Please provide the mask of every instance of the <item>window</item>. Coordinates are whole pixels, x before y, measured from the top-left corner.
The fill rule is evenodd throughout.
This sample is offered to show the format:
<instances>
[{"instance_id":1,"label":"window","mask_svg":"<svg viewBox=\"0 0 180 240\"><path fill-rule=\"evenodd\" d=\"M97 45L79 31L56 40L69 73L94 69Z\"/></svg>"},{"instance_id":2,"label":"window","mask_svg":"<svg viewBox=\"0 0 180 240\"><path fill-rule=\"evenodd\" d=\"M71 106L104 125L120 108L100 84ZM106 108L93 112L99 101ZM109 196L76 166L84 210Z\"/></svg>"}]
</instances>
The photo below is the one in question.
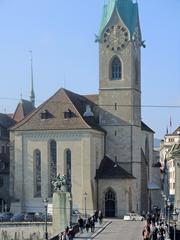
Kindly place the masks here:
<instances>
[{"instance_id":1,"label":"window","mask_svg":"<svg viewBox=\"0 0 180 240\"><path fill-rule=\"evenodd\" d=\"M75 115L69 108L68 111L64 112L64 118L67 119L74 117Z\"/></svg>"},{"instance_id":2,"label":"window","mask_svg":"<svg viewBox=\"0 0 180 240\"><path fill-rule=\"evenodd\" d=\"M0 187L3 187L4 182L2 177L0 177Z\"/></svg>"},{"instance_id":3,"label":"window","mask_svg":"<svg viewBox=\"0 0 180 240\"><path fill-rule=\"evenodd\" d=\"M41 119L43 120L47 119L51 117L51 114L47 111L49 110L43 110L45 111L41 112Z\"/></svg>"},{"instance_id":4,"label":"window","mask_svg":"<svg viewBox=\"0 0 180 240\"><path fill-rule=\"evenodd\" d=\"M114 57L113 61L112 59L111 70L111 79L113 80L117 80L121 79L122 71L121 62L118 57Z\"/></svg>"},{"instance_id":5,"label":"window","mask_svg":"<svg viewBox=\"0 0 180 240\"><path fill-rule=\"evenodd\" d=\"M34 197L41 197L41 152L39 150L35 150L34 153Z\"/></svg>"},{"instance_id":6,"label":"window","mask_svg":"<svg viewBox=\"0 0 180 240\"><path fill-rule=\"evenodd\" d=\"M65 150L65 173L67 180L67 192L71 192L71 188L72 184L71 179L71 153L70 149L66 149L68 150Z\"/></svg>"},{"instance_id":7,"label":"window","mask_svg":"<svg viewBox=\"0 0 180 240\"><path fill-rule=\"evenodd\" d=\"M53 192L52 180L53 182L56 179L57 175L57 151L56 142L55 140L51 140L50 143L50 194L48 195L52 196Z\"/></svg>"}]
</instances>

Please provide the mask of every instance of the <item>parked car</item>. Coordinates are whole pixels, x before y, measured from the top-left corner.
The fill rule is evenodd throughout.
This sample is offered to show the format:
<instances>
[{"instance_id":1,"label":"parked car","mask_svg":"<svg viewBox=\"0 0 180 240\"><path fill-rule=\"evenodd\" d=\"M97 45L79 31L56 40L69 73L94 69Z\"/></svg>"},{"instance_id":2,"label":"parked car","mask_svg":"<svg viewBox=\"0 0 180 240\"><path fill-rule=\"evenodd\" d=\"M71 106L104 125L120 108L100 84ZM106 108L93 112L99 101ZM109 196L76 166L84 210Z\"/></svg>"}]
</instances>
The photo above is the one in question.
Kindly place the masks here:
<instances>
[{"instance_id":1,"label":"parked car","mask_svg":"<svg viewBox=\"0 0 180 240\"><path fill-rule=\"evenodd\" d=\"M40 213L35 213L34 218L35 221L44 222L45 220L45 213L44 213L38 212ZM47 221L52 222L52 215L48 213L47 216Z\"/></svg>"},{"instance_id":2,"label":"parked car","mask_svg":"<svg viewBox=\"0 0 180 240\"><path fill-rule=\"evenodd\" d=\"M13 222L19 222L24 221L24 214L20 213L16 213L10 220Z\"/></svg>"},{"instance_id":3,"label":"parked car","mask_svg":"<svg viewBox=\"0 0 180 240\"><path fill-rule=\"evenodd\" d=\"M34 220L34 213L26 213L24 216L24 221L29 222L33 222Z\"/></svg>"},{"instance_id":4,"label":"parked car","mask_svg":"<svg viewBox=\"0 0 180 240\"><path fill-rule=\"evenodd\" d=\"M11 217L12 219L13 214L9 212L5 213L1 213L0 216L0 221L2 222L6 222L10 221Z\"/></svg>"},{"instance_id":5,"label":"parked car","mask_svg":"<svg viewBox=\"0 0 180 240\"><path fill-rule=\"evenodd\" d=\"M144 217L136 213L127 213L126 216L125 214L123 219L126 221L143 221L144 219Z\"/></svg>"}]
</instances>

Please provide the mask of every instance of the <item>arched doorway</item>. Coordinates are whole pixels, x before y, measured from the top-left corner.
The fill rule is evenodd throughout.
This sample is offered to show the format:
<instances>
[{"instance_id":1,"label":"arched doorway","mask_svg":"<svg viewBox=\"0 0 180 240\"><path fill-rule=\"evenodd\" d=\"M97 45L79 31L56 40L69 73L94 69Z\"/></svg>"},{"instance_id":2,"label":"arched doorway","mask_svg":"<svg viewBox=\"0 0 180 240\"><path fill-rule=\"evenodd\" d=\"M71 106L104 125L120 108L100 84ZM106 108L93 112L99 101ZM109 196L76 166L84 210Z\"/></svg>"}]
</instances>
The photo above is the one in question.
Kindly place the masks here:
<instances>
[{"instance_id":1,"label":"arched doorway","mask_svg":"<svg viewBox=\"0 0 180 240\"><path fill-rule=\"evenodd\" d=\"M115 192L111 189L110 189L106 192L105 197L105 216L108 217L115 217L115 207L116 197Z\"/></svg>"}]
</instances>

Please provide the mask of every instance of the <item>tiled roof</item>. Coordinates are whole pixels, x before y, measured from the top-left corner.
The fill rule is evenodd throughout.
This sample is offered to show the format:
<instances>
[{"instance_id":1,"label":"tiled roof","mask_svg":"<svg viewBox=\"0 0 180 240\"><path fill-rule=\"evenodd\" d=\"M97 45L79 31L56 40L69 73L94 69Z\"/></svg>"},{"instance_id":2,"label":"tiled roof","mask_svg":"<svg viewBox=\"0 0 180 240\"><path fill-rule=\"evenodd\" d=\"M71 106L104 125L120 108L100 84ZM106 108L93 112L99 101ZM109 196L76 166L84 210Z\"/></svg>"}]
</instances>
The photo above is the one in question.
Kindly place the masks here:
<instances>
[{"instance_id":1,"label":"tiled roof","mask_svg":"<svg viewBox=\"0 0 180 240\"><path fill-rule=\"evenodd\" d=\"M92 112L96 112L96 105L87 98L86 97L72 92L64 89L60 89L50 98L42 104L30 114L20 122L13 127L12 130L59 130L90 129L94 129L99 130L105 132L98 126L98 119L96 119L96 115L93 117L84 117L83 115L86 110L86 106L87 104L91 106ZM49 115L49 117L43 120L41 114L46 111ZM64 115L67 111L72 113L72 117L68 118L65 118Z\"/></svg>"},{"instance_id":2,"label":"tiled roof","mask_svg":"<svg viewBox=\"0 0 180 240\"><path fill-rule=\"evenodd\" d=\"M141 124L141 128L142 130L154 133L156 133L142 121Z\"/></svg>"},{"instance_id":3,"label":"tiled roof","mask_svg":"<svg viewBox=\"0 0 180 240\"><path fill-rule=\"evenodd\" d=\"M34 110L34 108L31 102L26 100L22 99L20 103L18 105L13 116L13 119L17 122L19 122L33 110Z\"/></svg>"},{"instance_id":4,"label":"tiled roof","mask_svg":"<svg viewBox=\"0 0 180 240\"><path fill-rule=\"evenodd\" d=\"M112 160L107 156L105 156L103 160L102 160L98 170L97 169L96 175L96 179L134 179L134 177L121 167L120 167L118 163L115 167L115 162Z\"/></svg>"}]
</instances>

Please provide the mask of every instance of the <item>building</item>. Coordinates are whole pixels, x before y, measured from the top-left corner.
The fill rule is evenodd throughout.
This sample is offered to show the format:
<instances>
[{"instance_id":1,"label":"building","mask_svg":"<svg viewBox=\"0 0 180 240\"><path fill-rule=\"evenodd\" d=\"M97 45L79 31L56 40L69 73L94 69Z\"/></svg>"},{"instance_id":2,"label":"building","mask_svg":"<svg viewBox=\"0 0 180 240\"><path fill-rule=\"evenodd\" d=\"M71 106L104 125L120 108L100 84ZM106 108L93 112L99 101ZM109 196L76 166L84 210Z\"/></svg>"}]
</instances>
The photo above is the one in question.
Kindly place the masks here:
<instances>
[{"instance_id":1,"label":"building","mask_svg":"<svg viewBox=\"0 0 180 240\"><path fill-rule=\"evenodd\" d=\"M9 147L10 149L9 140L9 133L8 128L12 126L15 122L11 117L6 114L4 114L0 113L0 212L3 212L9 204L10 203L9 194Z\"/></svg>"},{"instance_id":2,"label":"building","mask_svg":"<svg viewBox=\"0 0 180 240\"><path fill-rule=\"evenodd\" d=\"M33 79L32 82L32 86L31 90L30 101L23 99L21 99L16 108L15 112L12 114L4 114L0 113L0 212L2 212L9 209L11 200L10 197L9 190L10 192L10 180L9 182L10 176L10 149L12 145L10 143L10 138L9 129L14 125L19 122L33 110L35 109L34 105L35 101L35 96L33 88Z\"/></svg>"},{"instance_id":3,"label":"building","mask_svg":"<svg viewBox=\"0 0 180 240\"><path fill-rule=\"evenodd\" d=\"M168 193L167 193L169 196L171 201L174 202L175 192L175 187L176 183L175 178L176 180L175 171L176 173L175 164L174 152L178 151L180 148L180 127L178 127L173 133L165 135L164 140L161 141L160 158L160 160L163 166L165 160L167 161L168 177Z\"/></svg>"},{"instance_id":4,"label":"building","mask_svg":"<svg viewBox=\"0 0 180 240\"><path fill-rule=\"evenodd\" d=\"M153 137L154 133L146 124L141 121L141 48L143 44L141 34L138 10L138 4L130 0L110 0L104 7L103 16L98 37L100 62L99 94L84 96L65 89L61 89L20 122L11 128L11 141L14 147L11 156L11 195L12 199L11 210L15 212L35 212L42 211L42 199L48 197L51 203L53 193L51 181L60 173L66 175L68 182L68 191L72 192L73 200L73 208L78 208L82 213L86 201L87 210L90 214L96 209L101 209L106 217L123 216L126 212L133 211L139 212L148 210L148 184L152 173L151 169L153 157Z\"/></svg>"}]
</instances>

